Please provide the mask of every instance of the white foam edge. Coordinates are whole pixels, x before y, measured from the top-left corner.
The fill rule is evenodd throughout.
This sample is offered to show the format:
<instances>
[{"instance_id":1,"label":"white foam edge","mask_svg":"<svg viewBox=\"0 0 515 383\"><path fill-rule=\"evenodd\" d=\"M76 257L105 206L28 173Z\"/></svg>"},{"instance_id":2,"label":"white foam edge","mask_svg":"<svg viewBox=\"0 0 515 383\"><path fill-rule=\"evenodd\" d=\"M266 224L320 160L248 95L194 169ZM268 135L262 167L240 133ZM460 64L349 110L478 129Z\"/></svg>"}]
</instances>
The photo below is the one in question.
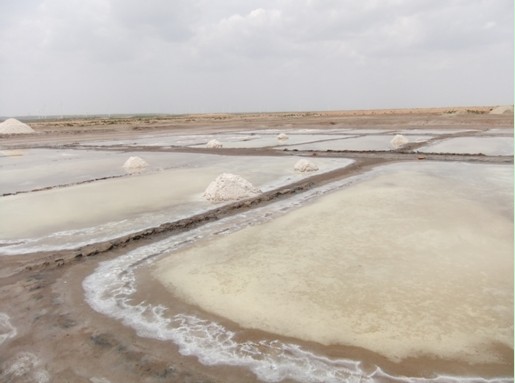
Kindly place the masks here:
<instances>
[{"instance_id":1,"label":"white foam edge","mask_svg":"<svg viewBox=\"0 0 515 383\"><path fill-rule=\"evenodd\" d=\"M0 313L0 345L7 341L9 339L16 337L17 333L17 328L11 324L9 315L7 313L1 312Z\"/></svg>"},{"instance_id":2,"label":"white foam edge","mask_svg":"<svg viewBox=\"0 0 515 383\"><path fill-rule=\"evenodd\" d=\"M161 256L185 247L202 238L213 238L219 235L226 235L248 226L268 221L316 198L322 195L371 177L380 171L376 168L371 171L320 187L247 213L222 219L182 234L174 235L153 244L139 248L113 260L101 262L94 272L84 279L83 286L87 303L96 311L112 318L119 320L125 325L134 329L138 336L173 342L177 345L181 354L194 356L204 365L226 365L246 367L261 380L267 382L277 382L287 379L305 382L370 382L379 382L385 379L398 382L415 382L448 383L461 382L496 383L513 382L513 378L505 377L486 379L477 377L441 376L422 378L393 376L386 373L378 367L370 374L361 368L361 362L348 359L333 359L307 351L297 344L269 340L238 342L235 338L235 333L216 322L205 320L193 315L179 314L167 316L168 308L163 305L156 306L143 302L135 303L131 296L138 290L134 271L143 265L148 265Z\"/></svg>"},{"instance_id":3,"label":"white foam edge","mask_svg":"<svg viewBox=\"0 0 515 383\"><path fill-rule=\"evenodd\" d=\"M40 383L48 383L50 380L50 374L43 368L41 359L32 352L23 351L18 353L13 357L4 362L4 369L0 371L0 377L8 378L8 382L18 381Z\"/></svg>"}]
</instances>

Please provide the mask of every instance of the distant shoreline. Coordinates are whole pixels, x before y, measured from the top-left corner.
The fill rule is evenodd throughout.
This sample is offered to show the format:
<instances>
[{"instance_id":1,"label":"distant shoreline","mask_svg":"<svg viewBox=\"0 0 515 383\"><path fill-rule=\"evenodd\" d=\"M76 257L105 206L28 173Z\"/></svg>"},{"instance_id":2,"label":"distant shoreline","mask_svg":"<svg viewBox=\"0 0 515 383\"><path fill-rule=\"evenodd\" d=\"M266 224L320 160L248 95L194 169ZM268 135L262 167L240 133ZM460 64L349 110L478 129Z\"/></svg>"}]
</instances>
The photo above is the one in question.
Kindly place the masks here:
<instances>
[{"instance_id":1,"label":"distant shoreline","mask_svg":"<svg viewBox=\"0 0 515 383\"><path fill-rule=\"evenodd\" d=\"M389 115L420 114L434 114L464 112L482 114L487 113L498 105L491 105L487 106L452 106L430 107L402 108L389 108L336 110L290 111L268 112L249 112L219 113L215 112L207 113L125 113L103 114L81 114L59 115L44 115L46 116L34 115L0 116L0 121L13 117L20 120L33 121L65 120L74 119L94 120L103 119L111 119L109 120L124 119L153 118L179 118L190 117L243 116L248 117L265 116L304 117L324 116Z\"/></svg>"}]
</instances>

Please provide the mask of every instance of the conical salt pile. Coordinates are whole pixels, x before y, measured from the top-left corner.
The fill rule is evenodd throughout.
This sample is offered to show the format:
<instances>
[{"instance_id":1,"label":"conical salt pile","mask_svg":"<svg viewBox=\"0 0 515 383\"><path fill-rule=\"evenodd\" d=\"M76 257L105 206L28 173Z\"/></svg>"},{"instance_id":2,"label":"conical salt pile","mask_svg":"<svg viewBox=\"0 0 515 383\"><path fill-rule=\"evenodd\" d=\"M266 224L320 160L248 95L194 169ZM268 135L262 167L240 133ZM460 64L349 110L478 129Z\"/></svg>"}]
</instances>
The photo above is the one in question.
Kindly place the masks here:
<instances>
[{"instance_id":1,"label":"conical salt pile","mask_svg":"<svg viewBox=\"0 0 515 383\"><path fill-rule=\"evenodd\" d=\"M144 169L148 164L146 161L141 158L137 156L131 156L124 164L123 166L127 171L140 170Z\"/></svg>"},{"instance_id":2,"label":"conical salt pile","mask_svg":"<svg viewBox=\"0 0 515 383\"><path fill-rule=\"evenodd\" d=\"M302 172L308 172L315 171L319 170L318 166L310 161L306 159L300 159L294 166L294 170Z\"/></svg>"},{"instance_id":3,"label":"conical salt pile","mask_svg":"<svg viewBox=\"0 0 515 383\"><path fill-rule=\"evenodd\" d=\"M277 137L278 140L286 140L290 138L284 133L280 133Z\"/></svg>"},{"instance_id":4,"label":"conical salt pile","mask_svg":"<svg viewBox=\"0 0 515 383\"><path fill-rule=\"evenodd\" d=\"M207 148L222 148L223 146L223 144L219 141L215 139L211 140L207 143Z\"/></svg>"},{"instance_id":5,"label":"conical salt pile","mask_svg":"<svg viewBox=\"0 0 515 383\"><path fill-rule=\"evenodd\" d=\"M35 131L28 125L19 121L19 120L13 118L9 118L0 124L0 134L23 134L34 133Z\"/></svg>"},{"instance_id":6,"label":"conical salt pile","mask_svg":"<svg viewBox=\"0 0 515 383\"><path fill-rule=\"evenodd\" d=\"M490 114L513 114L514 112L514 107L509 105L510 106L499 106L493 109L488 113Z\"/></svg>"},{"instance_id":7,"label":"conical salt pile","mask_svg":"<svg viewBox=\"0 0 515 383\"><path fill-rule=\"evenodd\" d=\"M227 173L223 173L217 177L214 181L209 184L203 195L208 200L214 202L228 201L251 197L258 195L261 191L255 187L248 181L240 176Z\"/></svg>"},{"instance_id":8,"label":"conical salt pile","mask_svg":"<svg viewBox=\"0 0 515 383\"><path fill-rule=\"evenodd\" d=\"M390 142L390 147L395 150L396 149L398 149L403 146L410 142L409 141L405 136L397 134L394 137Z\"/></svg>"}]
</instances>

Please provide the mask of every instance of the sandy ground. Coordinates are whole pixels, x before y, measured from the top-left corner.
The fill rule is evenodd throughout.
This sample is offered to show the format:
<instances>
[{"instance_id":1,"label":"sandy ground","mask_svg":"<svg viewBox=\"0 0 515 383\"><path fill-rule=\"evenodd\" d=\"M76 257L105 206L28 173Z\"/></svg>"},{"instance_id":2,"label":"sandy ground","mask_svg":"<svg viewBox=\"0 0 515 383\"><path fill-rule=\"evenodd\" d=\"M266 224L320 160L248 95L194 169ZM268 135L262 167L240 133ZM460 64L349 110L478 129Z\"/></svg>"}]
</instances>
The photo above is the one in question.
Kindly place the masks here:
<instances>
[{"instance_id":1,"label":"sandy ground","mask_svg":"<svg viewBox=\"0 0 515 383\"><path fill-rule=\"evenodd\" d=\"M0 312L7 313L8 319L0 317L0 382L77 382L106 383L113 382L249 382L257 380L253 374L241 368L204 366L191 357L181 356L173 344L140 337L116 321L96 313L84 300L82 281L102 261L112 259L130 250L163 238L171 233L179 232L280 199L324 183L359 173L382 163L410 160L432 160L501 163L513 163L513 156L498 156L408 153L413 146L404 150L389 152L308 152L303 155L352 158L356 160L351 166L275 190L245 202L239 202L181 221L106 242L68 251L0 257ZM486 115L491 106L470 108L444 108L434 109L260 114L140 117L117 119L81 119L31 122L37 134L0 136L0 149L19 149L39 147L61 148L78 146L85 141L136 138L143 135L171 132L188 134L267 129L279 129L287 133L291 129L327 129L342 128L365 129L437 129L442 131L461 128L483 131L494 128L506 129L512 135L513 115ZM299 152L264 149L166 149L155 147L144 150L197 152L233 155L291 155ZM482 369L485 376L513 376L513 350L501 350L508 361L502 369L485 365ZM424 360L396 365L372 356L379 363L383 362L390 371L408 375L424 369ZM431 361L458 374L467 372L467 365L448 366L445 361ZM365 350L355 350L356 355L368 354Z\"/></svg>"}]
</instances>

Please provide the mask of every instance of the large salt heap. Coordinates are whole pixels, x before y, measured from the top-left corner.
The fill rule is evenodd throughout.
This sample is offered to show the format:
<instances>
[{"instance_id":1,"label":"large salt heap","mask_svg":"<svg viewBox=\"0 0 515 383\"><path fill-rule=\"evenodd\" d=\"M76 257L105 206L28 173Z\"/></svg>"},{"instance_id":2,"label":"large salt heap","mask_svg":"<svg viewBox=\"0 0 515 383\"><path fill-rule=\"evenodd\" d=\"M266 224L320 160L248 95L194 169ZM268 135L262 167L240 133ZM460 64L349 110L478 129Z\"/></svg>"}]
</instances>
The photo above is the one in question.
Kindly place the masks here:
<instances>
[{"instance_id":1,"label":"large salt heap","mask_svg":"<svg viewBox=\"0 0 515 383\"><path fill-rule=\"evenodd\" d=\"M507 105L509 106L499 106L493 109L488 113L490 114L513 114L514 112L514 107L511 105Z\"/></svg>"},{"instance_id":2,"label":"large salt heap","mask_svg":"<svg viewBox=\"0 0 515 383\"><path fill-rule=\"evenodd\" d=\"M207 143L207 148L222 148L223 146L223 144L219 141L215 139L211 140Z\"/></svg>"},{"instance_id":3,"label":"large salt heap","mask_svg":"<svg viewBox=\"0 0 515 383\"><path fill-rule=\"evenodd\" d=\"M140 171L144 169L148 164L146 161L141 158L137 156L132 156L124 163L123 167L126 171L131 172Z\"/></svg>"},{"instance_id":4,"label":"large salt heap","mask_svg":"<svg viewBox=\"0 0 515 383\"><path fill-rule=\"evenodd\" d=\"M289 139L288 135L287 135L284 133L280 133L279 135L278 133L277 139L280 140L285 140Z\"/></svg>"},{"instance_id":5,"label":"large salt heap","mask_svg":"<svg viewBox=\"0 0 515 383\"><path fill-rule=\"evenodd\" d=\"M301 172L310 172L319 170L318 166L312 162L306 159L299 159L294 166L294 170Z\"/></svg>"},{"instance_id":6,"label":"large salt heap","mask_svg":"<svg viewBox=\"0 0 515 383\"><path fill-rule=\"evenodd\" d=\"M223 173L217 177L214 181L209 184L203 195L208 200L214 202L218 202L236 200L252 197L257 195L262 192L248 181L240 176L227 173Z\"/></svg>"},{"instance_id":7,"label":"large salt heap","mask_svg":"<svg viewBox=\"0 0 515 383\"><path fill-rule=\"evenodd\" d=\"M9 118L0 124L0 134L23 134L34 133L35 131L28 125L19 121L19 120L13 118Z\"/></svg>"},{"instance_id":8,"label":"large salt heap","mask_svg":"<svg viewBox=\"0 0 515 383\"><path fill-rule=\"evenodd\" d=\"M394 136L394 137L390 142L390 147L395 150L396 149L398 149L403 146L407 144L409 141L405 136L398 134Z\"/></svg>"}]
</instances>

